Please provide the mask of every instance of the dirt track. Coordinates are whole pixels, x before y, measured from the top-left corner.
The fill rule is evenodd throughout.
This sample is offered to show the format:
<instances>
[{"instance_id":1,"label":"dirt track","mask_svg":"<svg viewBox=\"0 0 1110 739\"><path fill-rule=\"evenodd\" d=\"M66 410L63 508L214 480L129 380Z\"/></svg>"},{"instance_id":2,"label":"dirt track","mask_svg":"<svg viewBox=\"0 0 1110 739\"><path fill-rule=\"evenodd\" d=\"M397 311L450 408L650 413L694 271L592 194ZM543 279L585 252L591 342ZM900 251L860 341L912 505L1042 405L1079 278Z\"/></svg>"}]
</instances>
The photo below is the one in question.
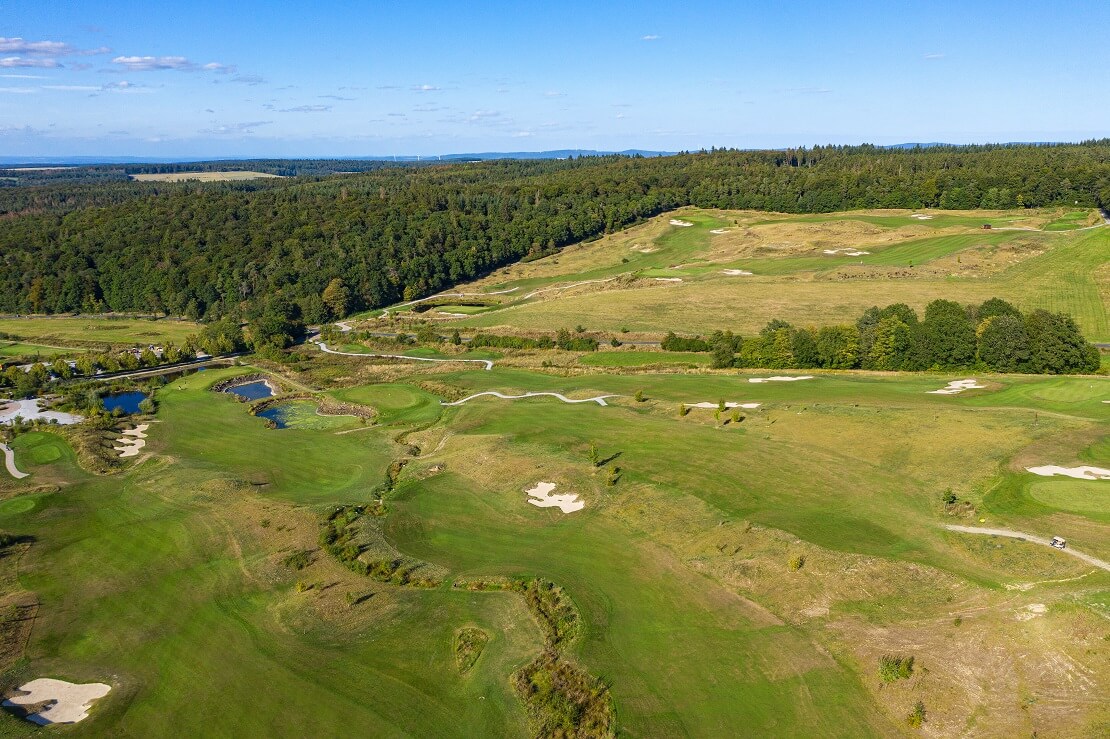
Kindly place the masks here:
<instances>
[{"instance_id":1,"label":"dirt track","mask_svg":"<svg viewBox=\"0 0 1110 739\"><path fill-rule=\"evenodd\" d=\"M1050 546L1049 540L1044 538L1020 532L1004 529L950 525L945 525L946 529L963 533L978 534L1000 536L1019 539L1046 546ZM1104 570L1110 571L1110 563L1097 558L1075 550L1070 547L1058 551L1076 557Z\"/></svg>"}]
</instances>

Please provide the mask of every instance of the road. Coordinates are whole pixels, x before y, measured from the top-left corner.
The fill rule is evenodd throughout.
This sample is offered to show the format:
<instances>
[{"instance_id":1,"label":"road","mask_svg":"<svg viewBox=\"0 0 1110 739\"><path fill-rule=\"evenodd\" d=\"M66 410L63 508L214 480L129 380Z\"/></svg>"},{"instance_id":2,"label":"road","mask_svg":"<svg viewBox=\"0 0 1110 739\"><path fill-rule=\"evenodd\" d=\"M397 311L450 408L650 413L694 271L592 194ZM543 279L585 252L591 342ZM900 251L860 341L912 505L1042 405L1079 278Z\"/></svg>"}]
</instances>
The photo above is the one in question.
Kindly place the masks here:
<instances>
[{"instance_id":1,"label":"road","mask_svg":"<svg viewBox=\"0 0 1110 739\"><path fill-rule=\"evenodd\" d=\"M124 378L133 378L163 374L198 367L217 362L224 361L245 355L247 352L238 352L230 354L209 357L153 367L127 371L101 374L89 379L101 381L109 381Z\"/></svg>"},{"instance_id":2,"label":"road","mask_svg":"<svg viewBox=\"0 0 1110 739\"><path fill-rule=\"evenodd\" d=\"M946 529L963 533L999 536L1023 540L1050 547L1049 539L1011 530L982 527L974 527L955 525L945 525ZM1064 549L1053 549L1080 559L1104 570L1110 571L1110 563L1078 551L1069 546Z\"/></svg>"}]
</instances>

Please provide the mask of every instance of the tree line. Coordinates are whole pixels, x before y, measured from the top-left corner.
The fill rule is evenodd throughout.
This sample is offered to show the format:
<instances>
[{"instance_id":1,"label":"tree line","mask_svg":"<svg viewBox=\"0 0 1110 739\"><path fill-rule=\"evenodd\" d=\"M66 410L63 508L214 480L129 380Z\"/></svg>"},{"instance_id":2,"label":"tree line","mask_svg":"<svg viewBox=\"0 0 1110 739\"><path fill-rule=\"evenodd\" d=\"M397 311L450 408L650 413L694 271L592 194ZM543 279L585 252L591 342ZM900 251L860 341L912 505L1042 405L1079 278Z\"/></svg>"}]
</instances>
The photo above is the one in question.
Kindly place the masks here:
<instances>
[{"instance_id":1,"label":"tree line","mask_svg":"<svg viewBox=\"0 0 1110 739\"><path fill-rule=\"evenodd\" d=\"M362 173L237 183L111 183L9 188L0 193L0 211L9 193L16 193L0 223L0 311L16 313L155 311L209 321L229 316L257 321L277 317L286 322L318 323L351 313L429 295L506 265L623 228L682 205L806 213L868 208L1025 208L1059 205L1104 206L1110 203L1110 139L1074 145L891 149L864 146L765 151L718 150L655 158L609 156L562 160L515 160L376 168Z\"/></svg>"},{"instance_id":2,"label":"tree line","mask_svg":"<svg viewBox=\"0 0 1110 739\"><path fill-rule=\"evenodd\" d=\"M671 331L662 342L662 349L670 351L712 352L712 368L732 367L778 369L794 368L857 369L896 371L955 370L981 370L1005 373L1057 374L1095 372L1101 367L1099 349L1086 341L1070 315L1037 309L1024 314L1009 302L994 297L978 305L963 306L953 301L937 299L927 305L923 317L904 303L869 308L853 325L834 325L817 328L797 327L778 319L769 322L757 335L745 339L730 332L717 332L707 338L678 336Z\"/></svg>"}]
</instances>

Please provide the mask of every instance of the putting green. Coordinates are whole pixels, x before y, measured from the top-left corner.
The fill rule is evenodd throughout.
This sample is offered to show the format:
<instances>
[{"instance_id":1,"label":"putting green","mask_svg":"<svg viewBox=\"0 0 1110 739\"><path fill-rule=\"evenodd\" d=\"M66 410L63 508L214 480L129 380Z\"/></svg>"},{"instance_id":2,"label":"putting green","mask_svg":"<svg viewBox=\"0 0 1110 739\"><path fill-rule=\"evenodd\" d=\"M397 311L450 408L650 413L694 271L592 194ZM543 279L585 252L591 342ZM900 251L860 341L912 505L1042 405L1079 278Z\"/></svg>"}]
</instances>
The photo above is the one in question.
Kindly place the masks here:
<instances>
[{"instance_id":1,"label":"putting green","mask_svg":"<svg viewBox=\"0 0 1110 739\"><path fill-rule=\"evenodd\" d=\"M1110 514L1110 482L1065 479L1057 480L1036 481L1029 485L1029 493L1032 498L1049 507L1065 511L1086 514Z\"/></svg>"}]
</instances>

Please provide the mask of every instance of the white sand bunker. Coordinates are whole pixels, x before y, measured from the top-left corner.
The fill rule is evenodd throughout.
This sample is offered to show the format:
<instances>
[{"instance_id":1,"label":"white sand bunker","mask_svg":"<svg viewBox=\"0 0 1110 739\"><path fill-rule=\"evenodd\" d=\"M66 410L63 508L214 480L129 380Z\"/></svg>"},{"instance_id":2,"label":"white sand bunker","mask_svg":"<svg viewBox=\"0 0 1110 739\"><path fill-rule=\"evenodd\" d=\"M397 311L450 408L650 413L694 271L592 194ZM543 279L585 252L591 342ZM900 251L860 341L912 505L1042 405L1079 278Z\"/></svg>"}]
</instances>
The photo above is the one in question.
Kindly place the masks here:
<instances>
[{"instance_id":1,"label":"white sand bunker","mask_svg":"<svg viewBox=\"0 0 1110 739\"><path fill-rule=\"evenodd\" d=\"M140 424L132 429L121 431L121 438L117 439L113 448L120 453L120 458L125 458L137 456L140 450L145 446L147 437L145 431L149 428L149 424Z\"/></svg>"},{"instance_id":2,"label":"white sand bunker","mask_svg":"<svg viewBox=\"0 0 1110 739\"><path fill-rule=\"evenodd\" d=\"M738 269L724 269L721 273L730 276L750 276L754 274L749 271Z\"/></svg>"},{"instance_id":3,"label":"white sand bunker","mask_svg":"<svg viewBox=\"0 0 1110 739\"><path fill-rule=\"evenodd\" d=\"M711 234L718 235L724 234L729 232L729 229L719 228L718 229L714 229L710 231Z\"/></svg>"},{"instance_id":4,"label":"white sand bunker","mask_svg":"<svg viewBox=\"0 0 1110 739\"><path fill-rule=\"evenodd\" d=\"M658 251L659 248L640 245L634 245L630 247L630 250L639 252L645 254L649 254Z\"/></svg>"},{"instance_id":5,"label":"white sand bunker","mask_svg":"<svg viewBox=\"0 0 1110 739\"><path fill-rule=\"evenodd\" d=\"M503 399L513 400L533 397L548 396L554 397L567 404L576 404L593 402L606 407L605 399L620 396L611 394L582 399L571 399L559 393L553 392L528 392L521 395L506 395L496 391L486 391L471 395L460 400L452 402L440 402L444 406L460 406L471 400L483 396L491 396Z\"/></svg>"},{"instance_id":6,"label":"white sand bunker","mask_svg":"<svg viewBox=\"0 0 1110 739\"><path fill-rule=\"evenodd\" d=\"M1092 466L1082 466L1069 468L1053 465L1026 468L1027 471L1037 475L1046 476L1060 475L1085 480L1110 480L1110 470Z\"/></svg>"},{"instance_id":7,"label":"white sand bunker","mask_svg":"<svg viewBox=\"0 0 1110 739\"><path fill-rule=\"evenodd\" d=\"M682 282L683 280L682 278L674 277L656 277L652 279L657 281L672 282Z\"/></svg>"},{"instance_id":8,"label":"white sand bunker","mask_svg":"<svg viewBox=\"0 0 1110 739\"><path fill-rule=\"evenodd\" d=\"M525 491L529 495L528 503L541 508L558 507L565 513L575 512L584 508L585 502L578 500L577 494L570 493L558 495L550 494L556 487L556 483L544 482L539 482L532 488Z\"/></svg>"},{"instance_id":9,"label":"white sand bunker","mask_svg":"<svg viewBox=\"0 0 1110 739\"><path fill-rule=\"evenodd\" d=\"M694 225L692 222L690 222L678 219L670 219L669 224L673 226L684 227L690 227Z\"/></svg>"},{"instance_id":10,"label":"white sand bunker","mask_svg":"<svg viewBox=\"0 0 1110 739\"><path fill-rule=\"evenodd\" d=\"M822 252L827 255L835 255L842 253L848 256L853 256L851 257L866 255L870 254L870 252L849 248L840 248L831 250L826 249Z\"/></svg>"},{"instance_id":11,"label":"white sand bunker","mask_svg":"<svg viewBox=\"0 0 1110 739\"><path fill-rule=\"evenodd\" d=\"M781 382L799 381L802 380L813 379L813 376L805 375L801 376L775 376L764 378L749 378L749 383Z\"/></svg>"},{"instance_id":12,"label":"white sand bunker","mask_svg":"<svg viewBox=\"0 0 1110 739\"><path fill-rule=\"evenodd\" d=\"M39 678L22 685L17 689L27 694L9 698L2 704L8 707L30 705L46 702L52 703L48 707L38 712L27 716L28 720L40 725L67 723L76 723L86 718L93 702L107 695L112 688L108 685L100 683L76 684L49 678Z\"/></svg>"},{"instance_id":13,"label":"white sand bunker","mask_svg":"<svg viewBox=\"0 0 1110 739\"><path fill-rule=\"evenodd\" d=\"M929 394L933 394L954 395L970 389L985 389L986 386L981 385L974 379L950 381L946 387L938 390L928 391Z\"/></svg>"},{"instance_id":14,"label":"white sand bunker","mask_svg":"<svg viewBox=\"0 0 1110 739\"><path fill-rule=\"evenodd\" d=\"M762 403L755 403L725 402L724 405L726 409L738 408L749 409L754 409L760 407ZM685 404L687 408L693 408L716 409L720 407L720 403L704 402Z\"/></svg>"},{"instance_id":15,"label":"white sand bunker","mask_svg":"<svg viewBox=\"0 0 1110 739\"><path fill-rule=\"evenodd\" d=\"M32 398L28 399L5 402L0 401L0 424L11 424L17 416L25 421L42 420L49 422L54 421L61 425L76 424L84 419L79 415L63 412L44 410L40 408L40 398Z\"/></svg>"},{"instance_id":16,"label":"white sand bunker","mask_svg":"<svg viewBox=\"0 0 1110 739\"><path fill-rule=\"evenodd\" d=\"M919 220L930 220L934 217L931 215L916 213L910 216L911 218Z\"/></svg>"}]
</instances>

